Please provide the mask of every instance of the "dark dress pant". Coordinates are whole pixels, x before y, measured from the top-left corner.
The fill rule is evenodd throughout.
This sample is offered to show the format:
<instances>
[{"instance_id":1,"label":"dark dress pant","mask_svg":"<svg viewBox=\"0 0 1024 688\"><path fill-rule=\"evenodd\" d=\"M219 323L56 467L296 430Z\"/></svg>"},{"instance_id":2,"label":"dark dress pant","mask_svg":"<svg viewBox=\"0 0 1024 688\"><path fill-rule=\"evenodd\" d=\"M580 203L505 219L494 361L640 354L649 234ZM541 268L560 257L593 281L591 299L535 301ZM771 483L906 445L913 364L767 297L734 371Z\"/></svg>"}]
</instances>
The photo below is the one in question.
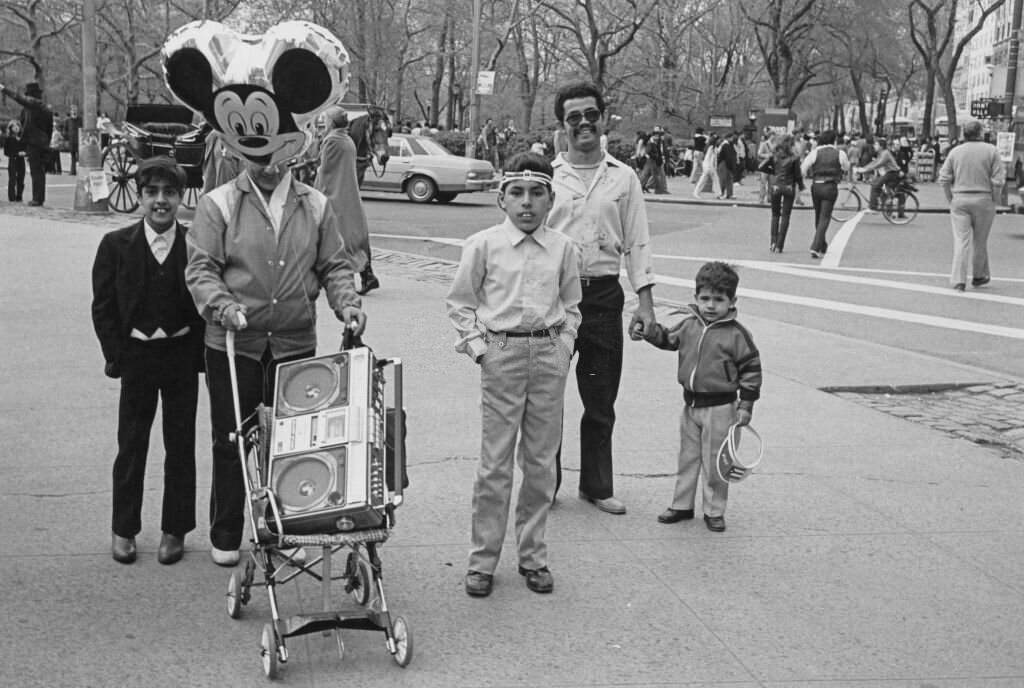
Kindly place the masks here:
<instances>
[{"instance_id":1,"label":"dark dress pant","mask_svg":"<svg viewBox=\"0 0 1024 688\"><path fill-rule=\"evenodd\" d=\"M118 433L118 453L113 466L113 506L112 529L117 536L128 538L140 533L145 471L152 424L154 420L158 399L162 406L162 430L165 452L161 531L181 537L195 528L196 469L195 464L195 425L198 391L198 374L195 369L192 344L188 336L151 342L130 340L122 356Z\"/></svg>"},{"instance_id":2,"label":"dark dress pant","mask_svg":"<svg viewBox=\"0 0 1024 688\"><path fill-rule=\"evenodd\" d=\"M236 443L230 440L230 434L236 430L229 364L226 352L206 347L205 355L207 384L209 393L213 444L212 456L213 464L210 505L210 541L213 546L222 550L238 550L241 544L244 526L244 511L245 489L241 464ZM253 415L259 404L272 405L276 370L279 364L314 356L315 350L274 360L268 347L259 361L240 355L235 358L238 387L239 405L244 431L248 430L259 421Z\"/></svg>"},{"instance_id":3,"label":"dark dress pant","mask_svg":"<svg viewBox=\"0 0 1024 688\"><path fill-rule=\"evenodd\" d=\"M582 321L575 344L575 351L579 356L576 366L576 382L584 409L580 425L580 469L579 490L594 499L603 499L613 496L612 436L615 420L614 406L619 388L622 368L624 340L622 317L624 304L624 294L617 277L588 283L584 278L581 305ZM561 483L561 446L556 457L556 492Z\"/></svg>"},{"instance_id":4,"label":"dark dress pant","mask_svg":"<svg viewBox=\"0 0 1024 688\"><path fill-rule=\"evenodd\" d=\"M26 154L32 186L32 201L42 205L45 201L45 190L46 178L45 167L49 150L29 145L26 149Z\"/></svg>"},{"instance_id":5,"label":"dark dress pant","mask_svg":"<svg viewBox=\"0 0 1024 688\"><path fill-rule=\"evenodd\" d=\"M815 233L809 250L824 254L827 250L828 245L826 237L831 220L831 216L838 194L838 188L836 182L816 182L811 185L811 194L815 220Z\"/></svg>"}]
</instances>

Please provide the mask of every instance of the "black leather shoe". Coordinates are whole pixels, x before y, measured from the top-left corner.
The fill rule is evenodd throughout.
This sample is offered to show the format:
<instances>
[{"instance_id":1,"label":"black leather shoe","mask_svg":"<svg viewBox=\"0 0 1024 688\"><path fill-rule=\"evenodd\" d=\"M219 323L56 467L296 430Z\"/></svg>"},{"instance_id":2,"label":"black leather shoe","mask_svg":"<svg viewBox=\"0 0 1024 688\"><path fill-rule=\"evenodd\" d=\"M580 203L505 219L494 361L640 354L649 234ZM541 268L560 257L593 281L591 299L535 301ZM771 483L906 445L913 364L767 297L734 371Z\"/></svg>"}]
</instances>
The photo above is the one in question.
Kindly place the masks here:
<instances>
[{"instance_id":1,"label":"black leather shoe","mask_svg":"<svg viewBox=\"0 0 1024 688\"><path fill-rule=\"evenodd\" d=\"M467 594L474 597L485 597L491 594L493 583L493 575L483 573L475 571L468 571L464 581L465 589Z\"/></svg>"},{"instance_id":2,"label":"black leather shoe","mask_svg":"<svg viewBox=\"0 0 1024 688\"><path fill-rule=\"evenodd\" d=\"M963 292L965 291L965 286L967 286L963 283L958 283L953 286L954 291Z\"/></svg>"},{"instance_id":3,"label":"black leather shoe","mask_svg":"<svg viewBox=\"0 0 1024 688\"><path fill-rule=\"evenodd\" d=\"M167 533L163 533L158 550L158 562L165 565L173 564L182 559L184 552L184 538Z\"/></svg>"},{"instance_id":4,"label":"black leather shoe","mask_svg":"<svg viewBox=\"0 0 1024 688\"><path fill-rule=\"evenodd\" d=\"M979 287L987 284L991 281L991 277L985 277L981 278L972 278L971 283L973 287Z\"/></svg>"},{"instance_id":5,"label":"black leather shoe","mask_svg":"<svg viewBox=\"0 0 1024 688\"><path fill-rule=\"evenodd\" d=\"M135 561L137 554L135 538L124 538L114 534L112 536L112 545L111 550L113 559L118 562L125 564L130 564Z\"/></svg>"},{"instance_id":6,"label":"black leather shoe","mask_svg":"<svg viewBox=\"0 0 1024 688\"><path fill-rule=\"evenodd\" d=\"M674 523L685 520L690 520L694 518L694 513L693 509L679 510L672 508L668 508L657 517L658 522L668 524Z\"/></svg>"},{"instance_id":7,"label":"black leather shoe","mask_svg":"<svg viewBox=\"0 0 1024 688\"><path fill-rule=\"evenodd\" d=\"M532 592L544 594L552 592L553 588L553 577L547 566L539 569L526 569L520 566L517 571L526 578L526 585Z\"/></svg>"},{"instance_id":8,"label":"black leather shoe","mask_svg":"<svg viewBox=\"0 0 1024 688\"><path fill-rule=\"evenodd\" d=\"M712 517L704 514L704 520L708 529L714 532L722 532L726 530L725 518L721 516L717 517Z\"/></svg>"},{"instance_id":9,"label":"black leather shoe","mask_svg":"<svg viewBox=\"0 0 1024 688\"><path fill-rule=\"evenodd\" d=\"M28 206L37 207L39 207L43 205L43 203L38 201L33 200L28 203Z\"/></svg>"}]
</instances>

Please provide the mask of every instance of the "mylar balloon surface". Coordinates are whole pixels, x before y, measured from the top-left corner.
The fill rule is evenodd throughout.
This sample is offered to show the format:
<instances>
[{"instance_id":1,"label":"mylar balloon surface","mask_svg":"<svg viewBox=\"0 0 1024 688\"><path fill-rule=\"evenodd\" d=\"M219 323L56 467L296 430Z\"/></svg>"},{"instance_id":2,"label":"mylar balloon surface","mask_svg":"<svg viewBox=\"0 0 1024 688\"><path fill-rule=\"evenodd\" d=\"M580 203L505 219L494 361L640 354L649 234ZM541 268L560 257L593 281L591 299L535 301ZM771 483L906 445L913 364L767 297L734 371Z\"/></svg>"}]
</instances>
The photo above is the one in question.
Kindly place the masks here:
<instances>
[{"instance_id":1,"label":"mylar balloon surface","mask_svg":"<svg viewBox=\"0 0 1024 688\"><path fill-rule=\"evenodd\" d=\"M184 104L202 115L222 136L223 143L240 157L258 164L270 166L298 157L312 141L310 127L318 114L341 99L347 89L349 57L340 40L321 26L306 21L289 21L276 25L261 35L240 34L218 22L198 21L183 26L170 35L162 49L162 64L168 89Z\"/></svg>"}]
</instances>

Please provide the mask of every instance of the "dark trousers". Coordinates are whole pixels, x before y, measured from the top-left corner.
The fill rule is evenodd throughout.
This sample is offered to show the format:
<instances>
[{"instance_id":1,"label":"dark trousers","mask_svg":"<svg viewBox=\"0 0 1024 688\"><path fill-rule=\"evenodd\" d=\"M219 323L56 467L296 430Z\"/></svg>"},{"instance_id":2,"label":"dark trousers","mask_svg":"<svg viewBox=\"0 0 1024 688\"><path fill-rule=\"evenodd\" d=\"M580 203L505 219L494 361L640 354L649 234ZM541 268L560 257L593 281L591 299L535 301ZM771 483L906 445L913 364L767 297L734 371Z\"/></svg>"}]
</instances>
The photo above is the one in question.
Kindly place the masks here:
<instances>
[{"instance_id":1,"label":"dark trousers","mask_svg":"<svg viewBox=\"0 0 1024 688\"><path fill-rule=\"evenodd\" d=\"M8 198L9 202L19 202L23 200L23 196L25 181L25 170L26 166L25 157L18 155L8 158L8 173L9 177L8 188Z\"/></svg>"},{"instance_id":2,"label":"dark trousers","mask_svg":"<svg viewBox=\"0 0 1024 688\"><path fill-rule=\"evenodd\" d=\"M720 182L721 193L723 198L733 198L733 181L734 177L732 169L726 163L719 163L717 169Z\"/></svg>"},{"instance_id":3,"label":"dark trousers","mask_svg":"<svg viewBox=\"0 0 1024 688\"><path fill-rule=\"evenodd\" d=\"M205 352L207 385L209 391L213 446L213 470L210 505L210 541L214 547L224 550L236 550L240 547L244 525L244 506L245 492L241 465L236 443L228 438L235 429L234 409L227 353L207 347ZM282 363L314 356L315 350L274 360L268 347L259 361L239 355L235 358L237 375L239 404L244 429L250 428L258 421L250 417L260 403L270 406L273 402L274 382L277 366Z\"/></svg>"},{"instance_id":4,"label":"dark trousers","mask_svg":"<svg viewBox=\"0 0 1024 688\"><path fill-rule=\"evenodd\" d=\"M575 345L575 351L579 356L576 366L576 380L584 410L580 425L580 469L579 490L594 499L604 499L613 496L612 436L615 419L614 407L621 378L624 339L622 317L624 302L624 293L617 278L588 283L583 281L583 297L581 303L582 320ZM561 445L556 456L556 492L561 483Z\"/></svg>"},{"instance_id":5,"label":"dark trousers","mask_svg":"<svg viewBox=\"0 0 1024 688\"><path fill-rule=\"evenodd\" d=\"M771 227L770 244L781 252L783 249L790 221L791 210L795 199L795 188L791 186L778 186L772 185L771 190L770 202L771 208Z\"/></svg>"},{"instance_id":6,"label":"dark trousers","mask_svg":"<svg viewBox=\"0 0 1024 688\"><path fill-rule=\"evenodd\" d=\"M824 254L828 247L826 236L831 220L831 213L838 195L838 188L836 182L827 182L823 183L811 183L811 195L815 218L815 233L810 247L810 251L814 251Z\"/></svg>"},{"instance_id":7,"label":"dark trousers","mask_svg":"<svg viewBox=\"0 0 1024 688\"><path fill-rule=\"evenodd\" d=\"M152 342L130 340L122 356L118 430L118 453L113 466L113 506L112 529L116 535L128 538L140 533L144 478L151 430L159 397L162 407L162 428L165 451L161 531L182 537L195 528L196 469L195 464L195 425L198 391L198 375L195 369L190 336Z\"/></svg>"},{"instance_id":8,"label":"dark trousers","mask_svg":"<svg viewBox=\"0 0 1024 688\"><path fill-rule=\"evenodd\" d=\"M45 202L45 167L47 160L48 149L31 146L27 146L26 153L32 186L32 201L41 204Z\"/></svg>"},{"instance_id":9,"label":"dark trousers","mask_svg":"<svg viewBox=\"0 0 1024 688\"><path fill-rule=\"evenodd\" d=\"M894 187L900 182L900 172L897 170L893 170L875 178L871 184L869 203L870 208L874 210L880 210L880 199L883 185L887 185ZM899 200L899 205L901 212L904 206L904 200L902 195Z\"/></svg>"}]
</instances>

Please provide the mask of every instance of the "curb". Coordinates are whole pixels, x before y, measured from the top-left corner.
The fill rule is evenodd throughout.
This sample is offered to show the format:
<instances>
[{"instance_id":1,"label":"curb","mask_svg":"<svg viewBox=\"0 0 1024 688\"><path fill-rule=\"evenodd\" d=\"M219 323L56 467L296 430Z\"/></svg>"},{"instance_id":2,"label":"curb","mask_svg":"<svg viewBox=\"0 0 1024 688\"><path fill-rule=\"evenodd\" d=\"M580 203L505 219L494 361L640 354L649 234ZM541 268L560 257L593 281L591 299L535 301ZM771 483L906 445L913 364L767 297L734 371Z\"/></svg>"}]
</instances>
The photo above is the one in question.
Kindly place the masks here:
<instances>
[{"instance_id":1,"label":"curb","mask_svg":"<svg viewBox=\"0 0 1024 688\"><path fill-rule=\"evenodd\" d=\"M738 207L768 209L770 205L751 201L725 201L696 199L679 196L672 198L664 198L665 194L659 194L656 198L649 194L644 194L644 200L650 203L696 205L715 207ZM923 207L918 207L918 214L945 214L949 213L949 208ZM997 214L1016 214L1013 208L1006 206L1000 206L996 210ZM802 210L801 211L813 210L813 205L793 205L792 211Z\"/></svg>"},{"instance_id":2,"label":"curb","mask_svg":"<svg viewBox=\"0 0 1024 688\"><path fill-rule=\"evenodd\" d=\"M897 385L831 386L819 387L819 391L834 394L844 393L904 395L938 393L968 388L977 386L994 384L990 381L985 382L937 383Z\"/></svg>"}]
</instances>

